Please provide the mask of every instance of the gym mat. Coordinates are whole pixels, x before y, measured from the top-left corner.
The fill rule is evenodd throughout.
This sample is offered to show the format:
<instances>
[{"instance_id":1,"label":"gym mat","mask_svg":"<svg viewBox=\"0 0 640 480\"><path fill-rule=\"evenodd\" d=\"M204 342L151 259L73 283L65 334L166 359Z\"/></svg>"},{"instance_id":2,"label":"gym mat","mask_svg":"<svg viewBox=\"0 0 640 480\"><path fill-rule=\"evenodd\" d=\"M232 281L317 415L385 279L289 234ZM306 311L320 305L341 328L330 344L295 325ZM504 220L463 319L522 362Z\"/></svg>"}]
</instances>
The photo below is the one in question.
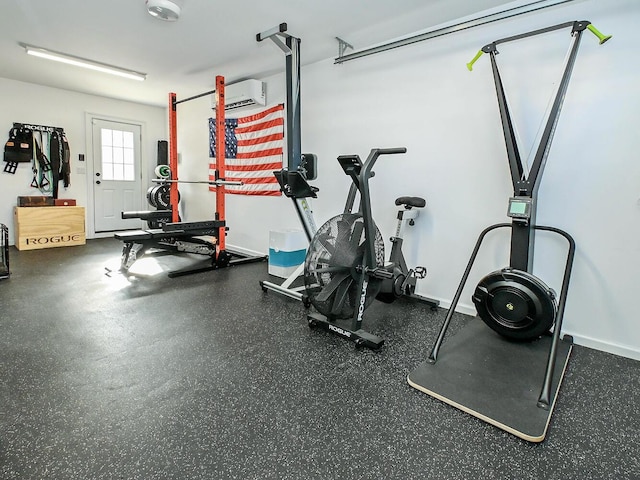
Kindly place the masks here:
<instances>
[{"instance_id":1,"label":"gym mat","mask_svg":"<svg viewBox=\"0 0 640 480\"><path fill-rule=\"evenodd\" d=\"M551 404L548 410L538 407L537 402L542 387L551 340L549 335L532 342L520 343L510 341L497 334L476 317L458 333L444 341L435 364L425 361L408 375L408 383L413 387L444 402L529 442L540 442L544 440L572 347L569 341L559 341L551 393Z\"/></svg>"}]
</instances>

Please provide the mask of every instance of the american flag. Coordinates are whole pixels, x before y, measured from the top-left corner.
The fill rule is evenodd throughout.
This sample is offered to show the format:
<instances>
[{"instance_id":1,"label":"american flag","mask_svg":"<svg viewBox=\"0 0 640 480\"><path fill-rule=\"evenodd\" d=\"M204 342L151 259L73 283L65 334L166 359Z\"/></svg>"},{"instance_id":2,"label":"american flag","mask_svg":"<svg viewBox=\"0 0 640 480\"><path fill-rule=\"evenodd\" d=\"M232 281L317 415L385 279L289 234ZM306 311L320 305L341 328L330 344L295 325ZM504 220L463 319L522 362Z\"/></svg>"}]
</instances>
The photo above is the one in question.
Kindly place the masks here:
<instances>
[{"instance_id":1,"label":"american flag","mask_svg":"<svg viewBox=\"0 0 640 480\"><path fill-rule=\"evenodd\" d=\"M225 119L225 181L243 181L243 186L225 186L225 193L249 195L264 195L277 196L281 195L280 188L272 171L282 169L282 164L284 137L284 105L280 104L258 113L246 117ZM209 118L209 156L215 159L216 131L215 119ZM209 180L215 180L215 162L209 162ZM209 190L215 190L214 186Z\"/></svg>"}]
</instances>

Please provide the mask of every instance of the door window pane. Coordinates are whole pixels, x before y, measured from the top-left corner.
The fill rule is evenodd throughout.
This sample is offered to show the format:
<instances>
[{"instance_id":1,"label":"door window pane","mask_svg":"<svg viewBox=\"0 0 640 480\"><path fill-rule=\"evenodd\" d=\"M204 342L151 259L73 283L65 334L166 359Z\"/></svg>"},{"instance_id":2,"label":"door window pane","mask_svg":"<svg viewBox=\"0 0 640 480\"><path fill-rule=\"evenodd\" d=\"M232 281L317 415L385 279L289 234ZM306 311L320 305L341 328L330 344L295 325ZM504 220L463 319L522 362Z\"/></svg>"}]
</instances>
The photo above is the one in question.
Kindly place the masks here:
<instances>
[{"instance_id":1,"label":"door window pane","mask_svg":"<svg viewBox=\"0 0 640 480\"><path fill-rule=\"evenodd\" d=\"M118 130L113 130L113 146L116 147L122 147L123 145L123 132Z\"/></svg>"},{"instance_id":2,"label":"door window pane","mask_svg":"<svg viewBox=\"0 0 640 480\"><path fill-rule=\"evenodd\" d=\"M107 129L101 129L102 161L102 174L104 180L123 181L135 181L134 156L134 139L133 132Z\"/></svg>"},{"instance_id":3,"label":"door window pane","mask_svg":"<svg viewBox=\"0 0 640 480\"><path fill-rule=\"evenodd\" d=\"M134 150L132 149L124 149L123 153L124 155L124 164L133 166L134 162Z\"/></svg>"},{"instance_id":4,"label":"door window pane","mask_svg":"<svg viewBox=\"0 0 640 480\"><path fill-rule=\"evenodd\" d=\"M102 129L102 140L101 144L103 145L107 145L109 146L113 144L112 141L112 130L108 129Z\"/></svg>"},{"instance_id":5,"label":"door window pane","mask_svg":"<svg viewBox=\"0 0 640 480\"><path fill-rule=\"evenodd\" d=\"M134 139L133 132L125 131L127 132L123 132L123 146L126 148L133 149L134 147Z\"/></svg>"}]
</instances>

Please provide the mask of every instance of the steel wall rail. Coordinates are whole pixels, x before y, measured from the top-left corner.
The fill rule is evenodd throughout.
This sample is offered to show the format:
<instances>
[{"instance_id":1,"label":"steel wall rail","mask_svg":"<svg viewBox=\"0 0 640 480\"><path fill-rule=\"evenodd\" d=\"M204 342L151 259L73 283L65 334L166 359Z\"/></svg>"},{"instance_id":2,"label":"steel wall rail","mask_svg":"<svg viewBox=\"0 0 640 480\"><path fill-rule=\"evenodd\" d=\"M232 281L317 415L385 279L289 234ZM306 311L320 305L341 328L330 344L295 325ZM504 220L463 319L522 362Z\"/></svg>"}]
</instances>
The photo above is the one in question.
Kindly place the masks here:
<instances>
[{"instance_id":1,"label":"steel wall rail","mask_svg":"<svg viewBox=\"0 0 640 480\"><path fill-rule=\"evenodd\" d=\"M348 61L412 44L479 26L510 18L555 6L572 2L576 0L538 0L529 4L511 8L495 13L482 16L474 19L402 39L374 47L341 56L335 58L334 64L341 64Z\"/></svg>"}]
</instances>

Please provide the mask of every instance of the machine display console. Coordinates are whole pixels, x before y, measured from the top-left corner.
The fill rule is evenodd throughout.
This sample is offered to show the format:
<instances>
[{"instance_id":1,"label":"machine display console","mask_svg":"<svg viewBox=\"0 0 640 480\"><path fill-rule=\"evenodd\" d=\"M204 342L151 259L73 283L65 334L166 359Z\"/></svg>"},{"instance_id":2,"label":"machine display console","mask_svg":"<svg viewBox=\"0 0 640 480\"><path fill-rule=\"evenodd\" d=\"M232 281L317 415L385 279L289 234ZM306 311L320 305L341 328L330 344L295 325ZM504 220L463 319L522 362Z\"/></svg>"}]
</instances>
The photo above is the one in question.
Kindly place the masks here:
<instances>
[{"instance_id":1,"label":"machine display console","mask_svg":"<svg viewBox=\"0 0 640 480\"><path fill-rule=\"evenodd\" d=\"M509 203L507 215L515 220L522 221L527 221L531 218L532 204L532 197L527 197L516 196L509 199Z\"/></svg>"}]
</instances>

